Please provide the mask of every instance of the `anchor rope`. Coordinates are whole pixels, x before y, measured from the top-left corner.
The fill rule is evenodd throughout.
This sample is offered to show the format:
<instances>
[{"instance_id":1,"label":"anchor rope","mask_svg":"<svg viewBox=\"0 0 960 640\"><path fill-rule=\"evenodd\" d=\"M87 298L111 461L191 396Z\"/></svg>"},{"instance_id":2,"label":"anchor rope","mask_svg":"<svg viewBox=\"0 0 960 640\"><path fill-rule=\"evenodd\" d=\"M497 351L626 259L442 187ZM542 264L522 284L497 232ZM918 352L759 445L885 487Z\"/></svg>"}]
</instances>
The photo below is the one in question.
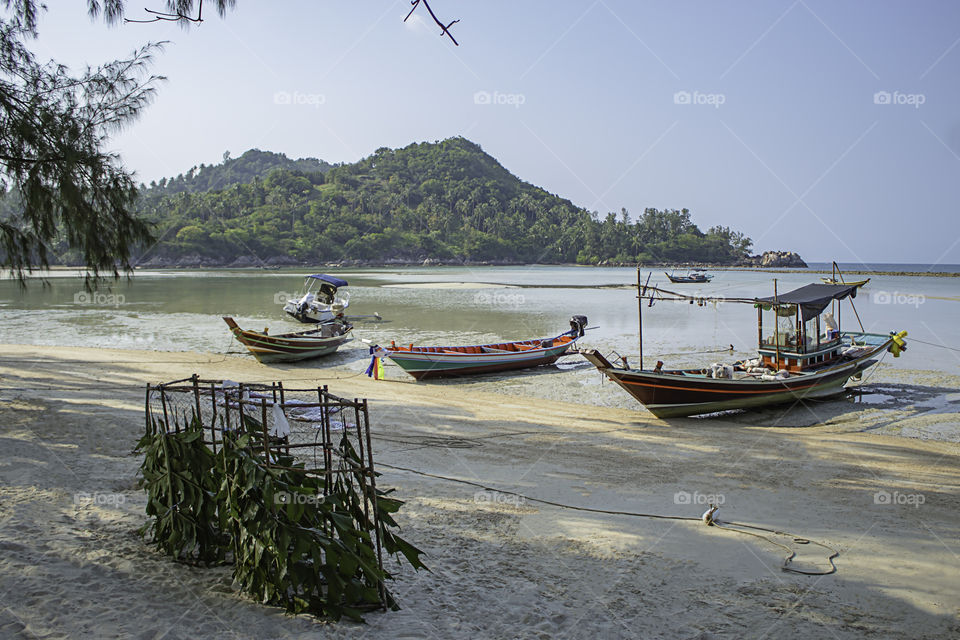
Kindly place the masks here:
<instances>
[{"instance_id":1,"label":"anchor rope","mask_svg":"<svg viewBox=\"0 0 960 640\"><path fill-rule=\"evenodd\" d=\"M723 522L714 520L712 525L724 530L760 538L788 552L784 559L781 567L782 571L804 575L829 576L838 570L833 560L840 555L839 550L824 543L783 531L739 522ZM411 473L440 480L477 487L485 490L518 497L528 501L565 509L610 515L681 521L702 522L700 517L670 515L629 511L611 510L567 504L526 495L518 492L490 487L478 482L431 473L415 469L378 462L377 466ZM790 565L796 554L790 547L762 534L738 529L732 527L745 528L791 538L797 544L814 544L832 552L827 559L832 568L824 571L806 571L793 568Z\"/></svg>"}]
</instances>

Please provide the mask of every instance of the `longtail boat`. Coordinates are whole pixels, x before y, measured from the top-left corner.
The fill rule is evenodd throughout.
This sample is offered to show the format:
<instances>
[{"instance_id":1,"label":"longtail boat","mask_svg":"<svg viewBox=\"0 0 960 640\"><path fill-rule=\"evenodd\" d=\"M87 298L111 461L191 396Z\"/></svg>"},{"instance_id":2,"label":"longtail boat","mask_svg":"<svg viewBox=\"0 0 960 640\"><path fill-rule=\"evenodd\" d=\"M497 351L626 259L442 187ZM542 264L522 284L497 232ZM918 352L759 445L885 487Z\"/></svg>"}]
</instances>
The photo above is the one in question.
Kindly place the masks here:
<instances>
[{"instance_id":1,"label":"longtail boat","mask_svg":"<svg viewBox=\"0 0 960 640\"><path fill-rule=\"evenodd\" d=\"M664 273L672 283L709 283L713 277L699 270L694 270L685 275L674 275L674 273Z\"/></svg>"},{"instance_id":2,"label":"longtail boat","mask_svg":"<svg viewBox=\"0 0 960 640\"><path fill-rule=\"evenodd\" d=\"M374 358L388 358L417 380L431 378L480 374L533 367L551 364L567 353L584 334L587 322L586 316L572 316L570 330L555 337L467 346L399 346L393 341L389 347L372 346L371 351Z\"/></svg>"},{"instance_id":3,"label":"longtail boat","mask_svg":"<svg viewBox=\"0 0 960 640\"><path fill-rule=\"evenodd\" d=\"M852 280L844 281L841 279L822 277L821 281L826 284L837 284L861 287L870 282L870 277L862 280Z\"/></svg>"},{"instance_id":4,"label":"longtail boat","mask_svg":"<svg viewBox=\"0 0 960 640\"><path fill-rule=\"evenodd\" d=\"M599 370L640 402L657 417L668 418L787 403L839 394L849 379L860 377L864 370L877 362L876 356L888 350L897 358L905 348L906 331L884 334L861 332L840 331L840 300L855 298L858 286L852 285L811 284L783 294L775 294L770 298L717 298L689 296L652 286L641 285L638 268L638 290L641 340L643 301L671 300L702 304L721 301L754 304L758 311L758 357L727 365L718 363L699 369L663 369L663 361L658 361L653 369L644 369L642 343L638 368L633 368L622 356L617 366L594 349L580 352ZM764 317L772 314L772 322L764 323ZM836 320L833 311L824 313L828 306L836 310Z\"/></svg>"},{"instance_id":5,"label":"longtail boat","mask_svg":"<svg viewBox=\"0 0 960 640\"><path fill-rule=\"evenodd\" d=\"M266 329L262 332L241 329L231 317L222 317L237 340L243 344L260 362L291 362L320 357L334 353L341 345L351 340L350 333L353 327L350 323L336 321L320 324L314 329L293 333L269 335Z\"/></svg>"},{"instance_id":6,"label":"longtail boat","mask_svg":"<svg viewBox=\"0 0 960 640\"><path fill-rule=\"evenodd\" d=\"M845 280L838 264L834 261L832 264L832 270L831 277L822 277L821 281L826 284L836 284L862 287L870 281L870 277L862 280Z\"/></svg>"}]
</instances>

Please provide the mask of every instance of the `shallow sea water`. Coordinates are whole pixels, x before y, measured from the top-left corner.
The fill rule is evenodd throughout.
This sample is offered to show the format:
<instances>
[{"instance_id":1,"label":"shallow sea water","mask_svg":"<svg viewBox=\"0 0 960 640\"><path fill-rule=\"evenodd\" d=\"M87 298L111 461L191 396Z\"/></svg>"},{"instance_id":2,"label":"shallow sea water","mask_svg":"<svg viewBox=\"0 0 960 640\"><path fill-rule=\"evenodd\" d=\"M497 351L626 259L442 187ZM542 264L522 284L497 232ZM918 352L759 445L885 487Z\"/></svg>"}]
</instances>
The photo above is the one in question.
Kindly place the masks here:
<instances>
[{"instance_id":1,"label":"shallow sea water","mask_svg":"<svg viewBox=\"0 0 960 640\"><path fill-rule=\"evenodd\" d=\"M580 345L623 355L638 364L638 307L635 295L636 269L525 265L521 267L442 267L329 270L350 282L350 315L381 314L383 321L356 320L355 339L332 357L300 364L305 373L337 365L363 372L369 362L368 347L360 338L376 343L458 345L554 336L568 329L572 314L588 315L590 328ZM133 279L89 295L72 274L53 274L45 286L34 280L24 292L12 280L0 281L0 343L222 353L243 353L220 318L230 314L244 327L278 333L306 328L281 312L282 302L299 291L306 271L187 270L181 271L138 271ZM889 355L865 377L866 392L843 399L856 411L887 411L923 394L912 387L940 389L924 400L924 411L957 411L960 350L960 340L960 278L892 276L874 276L854 301L865 330L876 333L908 329L908 352L897 360ZM755 356L757 311L749 304L724 303L701 306L675 302L659 302L642 308L645 365L662 359L667 367L698 367ZM550 367L476 378L440 380L429 383L597 405L640 409L638 404L575 354ZM708 296L764 296L773 294L774 277L780 293L819 280L817 274L713 270L714 280L706 285L670 285L662 270L653 270L649 283L692 294ZM855 331L859 323L845 302L840 316L843 328ZM404 378L407 374L389 365L386 377ZM960 429L956 424L947 435L953 440ZM907 379L923 379L925 384L906 383Z\"/></svg>"}]
</instances>

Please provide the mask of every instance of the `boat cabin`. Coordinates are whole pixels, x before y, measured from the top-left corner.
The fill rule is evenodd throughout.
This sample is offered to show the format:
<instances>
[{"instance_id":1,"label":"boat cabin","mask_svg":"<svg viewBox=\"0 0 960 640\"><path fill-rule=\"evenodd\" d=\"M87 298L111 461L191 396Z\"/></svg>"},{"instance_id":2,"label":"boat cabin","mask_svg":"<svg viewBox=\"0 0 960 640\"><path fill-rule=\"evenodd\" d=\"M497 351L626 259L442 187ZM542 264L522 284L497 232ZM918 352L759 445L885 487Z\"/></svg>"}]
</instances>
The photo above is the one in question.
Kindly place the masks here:
<instances>
[{"instance_id":1,"label":"boat cabin","mask_svg":"<svg viewBox=\"0 0 960 640\"><path fill-rule=\"evenodd\" d=\"M820 367L841 358L843 345L841 337L839 300L856 297L857 285L811 284L789 292L755 300L758 311L758 351L764 365L795 373Z\"/></svg>"},{"instance_id":2,"label":"boat cabin","mask_svg":"<svg viewBox=\"0 0 960 640\"><path fill-rule=\"evenodd\" d=\"M347 281L325 274L313 274L306 276L304 284L305 292L304 298L314 299L324 304L333 304L338 288L348 286Z\"/></svg>"}]
</instances>

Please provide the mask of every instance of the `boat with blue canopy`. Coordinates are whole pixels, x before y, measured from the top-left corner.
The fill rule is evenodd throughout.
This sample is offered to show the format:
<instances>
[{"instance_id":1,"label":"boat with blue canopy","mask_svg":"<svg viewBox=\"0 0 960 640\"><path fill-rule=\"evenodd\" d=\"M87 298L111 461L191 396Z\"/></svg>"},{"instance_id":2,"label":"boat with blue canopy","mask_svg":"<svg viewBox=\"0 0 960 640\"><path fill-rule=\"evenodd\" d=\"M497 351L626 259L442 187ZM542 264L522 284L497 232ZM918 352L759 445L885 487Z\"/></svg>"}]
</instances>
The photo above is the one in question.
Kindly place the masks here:
<instances>
[{"instance_id":1,"label":"boat with blue canopy","mask_svg":"<svg viewBox=\"0 0 960 640\"><path fill-rule=\"evenodd\" d=\"M328 322L342 316L349 303L349 292L339 292L340 288L348 286L347 281L327 274L312 274L305 277L302 292L296 297L286 300L284 304L284 311L299 321L305 323L319 323Z\"/></svg>"}]
</instances>

